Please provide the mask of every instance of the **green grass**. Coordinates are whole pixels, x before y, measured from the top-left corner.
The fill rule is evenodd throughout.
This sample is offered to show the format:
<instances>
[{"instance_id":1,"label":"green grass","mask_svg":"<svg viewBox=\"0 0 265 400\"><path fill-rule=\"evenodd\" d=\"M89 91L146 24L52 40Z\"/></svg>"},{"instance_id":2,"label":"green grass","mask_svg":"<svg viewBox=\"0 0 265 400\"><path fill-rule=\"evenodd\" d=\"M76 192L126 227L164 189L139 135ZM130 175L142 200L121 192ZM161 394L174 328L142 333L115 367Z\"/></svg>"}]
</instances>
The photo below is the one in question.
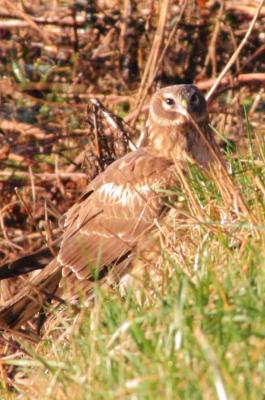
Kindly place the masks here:
<instances>
[{"instance_id":1,"label":"green grass","mask_svg":"<svg viewBox=\"0 0 265 400\"><path fill-rule=\"evenodd\" d=\"M192 283L177 265L171 272L163 296L155 296L152 303L140 306L131 295L124 301L117 294L109 297L99 297L93 311L87 310L82 314L80 322L68 339L49 339L41 345L38 357L33 357L33 369L32 360L26 361L22 364L23 371L28 370L34 385L40 390L40 398L57 399L61 398L92 399L132 398L139 399L163 398L168 399L225 399L223 392L227 394L227 398L263 399L265 372L264 352L265 338L265 316L264 312L265 272L264 254L256 243L249 242L241 255L221 244L216 249L214 238L209 237L200 260L200 268L196 284ZM70 328L72 323L71 319L64 323Z\"/></svg>"},{"instance_id":2,"label":"green grass","mask_svg":"<svg viewBox=\"0 0 265 400\"><path fill-rule=\"evenodd\" d=\"M265 363L264 359L265 337L265 259L264 242L265 236L264 195L255 184L254 176L263 181L265 168L256 168L252 156L245 173L240 173L242 166L240 162L234 162L233 170L236 183L257 220L255 232L246 217L239 214L222 225L217 211L222 209L222 201L213 183L195 170L190 173L189 184L201 205L210 212L205 224L198 224L192 219L178 220L173 216L170 220L172 228L160 256L155 258L157 271L160 277L159 283L151 273L149 282L140 283L123 298L118 291L109 292L98 290L95 305L90 309L83 309L76 321L70 310L58 311L59 324L50 322L51 331L37 349L26 343L21 344L33 355L22 359L10 358L8 363L17 365L17 371L22 370L31 385L15 382L16 392L7 394L4 387L0 393L2 399L13 399L21 392L28 392L25 398L32 399L182 399L263 399L265 391ZM183 206L188 213L188 201L183 201Z\"/></svg>"},{"instance_id":3,"label":"green grass","mask_svg":"<svg viewBox=\"0 0 265 400\"><path fill-rule=\"evenodd\" d=\"M247 114L257 96L264 96L256 84L252 93L246 82L241 89L228 96L226 90L219 100L218 114L224 105L225 124L213 113L215 130L226 143L229 153L225 155L232 167L232 176L256 222L254 227L248 215L228 209L214 183L193 167L189 169L188 185L201 212L199 216L194 212L191 200L181 188L175 188L179 201L176 209L183 209L186 217L181 219L174 211L161 229L165 232L159 256L155 255L148 269L157 270L157 274L151 273L149 280L143 279L122 298L118 290L108 291L98 289L95 304L88 309L84 307L77 317L70 308L56 310L46 324L42 341L36 345L17 339L25 354L13 347L4 358L6 348L1 348L0 371L0 400L28 399L74 400L161 400L261 400L265 399L265 138L263 117L264 99L250 120L256 123L255 130L251 129ZM65 166L83 149L86 136L80 136L72 130L88 128L87 117L81 115L87 107L85 97L78 97L78 85L84 82L85 94L99 93L107 96L105 101L121 117L127 116L128 108L134 109L137 88L123 81L119 64L120 32L125 19L116 19L119 14L123 15L123 2L118 2L118 10L109 5L98 7L95 1L87 2L93 5L88 11L95 31L90 38L82 27L79 33L80 48L66 61L73 48L73 30L68 27L70 37L63 31L61 40L58 33L51 31L58 47L58 55L53 55L46 43L38 49L37 42L24 28L15 30L15 36L3 34L3 63L0 67L2 76L14 83L14 99L10 99L12 92L3 95L3 116L14 119L23 115L24 121L48 127L50 132L58 132L52 152L59 150L59 167ZM196 2L188 2L187 16L179 26L176 36L169 47L155 82L160 84L160 79L184 81L207 79L212 76L215 50L204 77L201 73L209 48L217 50L217 71L221 72L227 62L227 51L240 41L246 26L248 3L241 19L239 9L225 11L221 18L237 32L231 35L213 27L219 19L214 7L210 6L207 19L203 17L201 28L197 23L206 11L194 9ZM135 1L138 7L137 20L146 21L147 31L141 38L138 53L140 74L143 78L155 34L158 7L152 2L147 6ZM256 29L234 72L240 71L250 54L256 54L261 45L260 30ZM242 100L244 108L246 147L237 149L226 137L234 127L234 137L243 132L238 105ZM33 170L38 171L40 161L55 166L54 154L34 154ZM107 50L100 63L93 61L93 51L101 48L103 43ZM172 3L167 30L173 27L176 17L176 6ZM66 5L63 14L70 16L68 6L80 2L52 1L51 16L55 3ZM253 59L253 69L250 64L245 72L261 72L261 64ZM119 93L128 94L128 102L119 103ZM9 160L8 165L15 171L20 162ZM32 16L41 2L32 2ZM21 141L29 146L31 138L25 136ZM224 134L218 132L218 125L227 127ZM44 83L47 91L38 89L38 83ZM147 15L145 11L153 8L153 14ZM31 96L32 89L37 95L35 100ZM116 36L108 36L114 28ZM55 196L57 205L62 197ZM18 183L22 180L19 176L14 176ZM212 33L217 33L214 44ZM28 72L26 67L32 67L32 73ZM146 68L148 77L152 69ZM19 90L26 95L17 96ZM38 116L34 109L40 107Z\"/></svg>"}]
</instances>

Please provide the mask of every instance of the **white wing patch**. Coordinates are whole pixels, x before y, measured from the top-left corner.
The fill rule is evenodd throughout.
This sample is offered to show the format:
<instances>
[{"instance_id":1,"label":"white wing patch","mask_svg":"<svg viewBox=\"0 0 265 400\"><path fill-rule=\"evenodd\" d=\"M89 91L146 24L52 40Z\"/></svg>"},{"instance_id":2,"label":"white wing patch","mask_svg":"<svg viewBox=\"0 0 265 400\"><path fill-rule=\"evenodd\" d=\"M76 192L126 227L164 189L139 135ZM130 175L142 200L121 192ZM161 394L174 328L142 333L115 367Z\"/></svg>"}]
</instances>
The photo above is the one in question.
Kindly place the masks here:
<instances>
[{"instance_id":1,"label":"white wing patch","mask_svg":"<svg viewBox=\"0 0 265 400\"><path fill-rule=\"evenodd\" d=\"M135 189L132 185L128 184L126 186L122 185L117 185L112 182L110 182L102 185L99 190L100 194L100 195L105 196L106 199L107 197L107 203L113 202L114 203L118 203L125 207L128 203L129 202L133 201L133 200L136 196L140 196L142 194L146 194L150 192L151 188L147 184L141 185L136 188Z\"/></svg>"}]
</instances>

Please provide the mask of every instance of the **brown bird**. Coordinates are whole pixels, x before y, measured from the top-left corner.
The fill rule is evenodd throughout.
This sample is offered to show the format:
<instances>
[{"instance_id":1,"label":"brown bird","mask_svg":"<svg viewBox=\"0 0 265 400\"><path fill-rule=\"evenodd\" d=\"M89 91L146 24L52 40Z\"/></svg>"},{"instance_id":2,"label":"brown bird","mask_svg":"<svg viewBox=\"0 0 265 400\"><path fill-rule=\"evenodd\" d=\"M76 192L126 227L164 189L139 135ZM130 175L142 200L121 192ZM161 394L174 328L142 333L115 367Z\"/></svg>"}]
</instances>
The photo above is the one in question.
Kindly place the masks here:
<instances>
[{"instance_id":1,"label":"brown bird","mask_svg":"<svg viewBox=\"0 0 265 400\"><path fill-rule=\"evenodd\" d=\"M205 169L215 161L218 149L208 125L207 105L203 95L194 85L177 85L166 87L157 91L151 99L147 124L147 134L141 147L113 163L90 183L77 203L69 209L64 218L64 233L60 242L58 256L48 263L44 263L52 257L49 251L43 249L42 260L35 266L42 269L21 291L0 310L0 329L19 327L41 309L47 300L53 298L54 294L67 297L74 292L75 301L80 296L89 300L93 297L93 288L97 283L104 284L117 281L130 270L129 266L132 256L137 250L139 243L143 242L155 225L155 220L163 216L167 209L163 196L159 190L172 188L176 182L175 163L192 159ZM17 260L12 275L17 275L24 270L31 270L27 263L34 264L34 257L29 255L27 259ZM10 268L0 269L0 279L9 278Z\"/></svg>"}]
</instances>

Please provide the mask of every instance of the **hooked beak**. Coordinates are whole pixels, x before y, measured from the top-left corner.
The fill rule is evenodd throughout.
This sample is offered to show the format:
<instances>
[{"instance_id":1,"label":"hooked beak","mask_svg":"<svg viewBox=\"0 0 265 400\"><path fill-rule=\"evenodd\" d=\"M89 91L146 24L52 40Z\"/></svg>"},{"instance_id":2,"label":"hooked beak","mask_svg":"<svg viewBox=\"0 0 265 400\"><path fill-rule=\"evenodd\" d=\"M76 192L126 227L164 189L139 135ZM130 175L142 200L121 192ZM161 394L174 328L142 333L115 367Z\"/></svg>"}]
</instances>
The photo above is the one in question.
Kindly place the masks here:
<instances>
[{"instance_id":1,"label":"hooked beak","mask_svg":"<svg viewBox=\"0 0 265 400\"><path fill-rule=\"evenodd\" d=\"M187 100L183 99L180 99L180 100L176 105L175 111L180 114L186 117L187 118L191 117L190 116L190 115L187 108L188 108L188 104Z\"/></svg>"}]
</instances>

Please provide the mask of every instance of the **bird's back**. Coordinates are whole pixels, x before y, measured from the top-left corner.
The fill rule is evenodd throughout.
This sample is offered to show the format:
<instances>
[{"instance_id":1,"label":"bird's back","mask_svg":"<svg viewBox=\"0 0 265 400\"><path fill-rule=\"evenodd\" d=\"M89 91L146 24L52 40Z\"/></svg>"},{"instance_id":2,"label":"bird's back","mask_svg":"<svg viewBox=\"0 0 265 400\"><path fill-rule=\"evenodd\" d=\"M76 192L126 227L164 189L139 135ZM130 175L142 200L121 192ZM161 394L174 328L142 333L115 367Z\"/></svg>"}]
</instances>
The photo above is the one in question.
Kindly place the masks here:
<instances>
[{"instance_id":1,"label":"bird's back","mask_svg":"<svg viewBox=\"0 0 265 400\"><path fill-rule=\"evenodd\" d=\"M158 193L158 189L165 189L172 185L172 161L161 157L151 149L147 147L137 150L116 161L90 183L78 202L65 214L64 225L65 232L63 236L58 256L53 260L36 276L10 301L0 311L0 329L20 326L42 308L48 297L53 298L54 294L62 291L62 286L66 288L65 293L79 293L82 287L82 295L91 294L91 287L98 281L104 281L110 270L115 274L115 269L128 258L140 239L144 240L144 237L153 226L155 219L159 218L165 206L161 194Z\"/></svg>"}]
</instances>

